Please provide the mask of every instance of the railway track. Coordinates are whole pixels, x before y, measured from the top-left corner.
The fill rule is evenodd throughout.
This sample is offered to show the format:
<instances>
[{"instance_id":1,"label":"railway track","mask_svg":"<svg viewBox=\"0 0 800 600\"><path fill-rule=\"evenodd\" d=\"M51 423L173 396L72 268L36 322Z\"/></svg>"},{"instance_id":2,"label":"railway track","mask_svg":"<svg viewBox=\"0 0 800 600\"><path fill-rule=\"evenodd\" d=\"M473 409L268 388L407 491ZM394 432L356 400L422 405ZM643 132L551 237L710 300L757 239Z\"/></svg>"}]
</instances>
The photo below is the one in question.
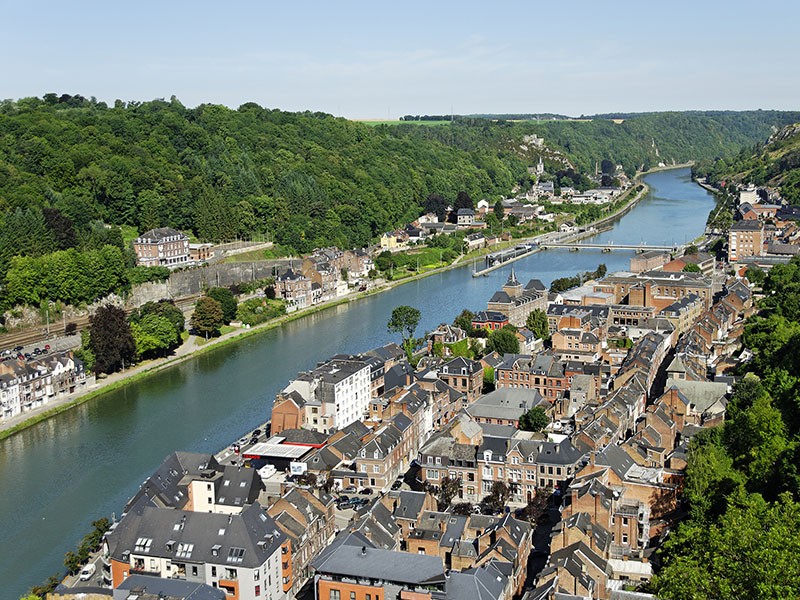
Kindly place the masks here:
<instances>
[{"instance_id":1,"label":"railway track","mask_svg":"<svg viewBox=\"0 0 800 600\"><path fill-rule=\"evenodd\" d=\"M65 325L71 323L75 323L79 332L89 326L89 316L82 316L71 319L65 323L63 319L50 323L49 328L40 325L12 331L0 335L0 350L35 344L44 344L53 338L65 335ZM189 297L174 300L176 305L185 314L190 313L196 301L201 295L194 295ZM125 309L126 314L130 314L134 309Z\"/></svg>"}]
</instances>

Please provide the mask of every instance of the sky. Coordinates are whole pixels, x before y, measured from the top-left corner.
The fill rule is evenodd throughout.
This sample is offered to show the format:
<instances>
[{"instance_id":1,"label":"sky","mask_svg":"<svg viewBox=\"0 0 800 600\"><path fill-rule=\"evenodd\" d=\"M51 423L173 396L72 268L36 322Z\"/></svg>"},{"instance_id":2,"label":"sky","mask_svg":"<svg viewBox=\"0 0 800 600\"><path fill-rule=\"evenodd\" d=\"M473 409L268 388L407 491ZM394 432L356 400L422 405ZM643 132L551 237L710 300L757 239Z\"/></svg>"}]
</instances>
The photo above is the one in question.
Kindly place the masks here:
<instances>
[{"instance_id":1,"label":"sky","mask_svg":"<svg viewBox=\"0 0 800 600\"><path fill-rule=\"evenodd\" d=\"M611 112L710 109L800 109L800 38L794 29L800 20L800 3L791 0L662 2L592 1L402 1L222 1L142 0L127 2L0 0L0 98L40 97L48 92L78 94L108 102L177 97L187 107L211 102L235 108L246 102L291 111L314 110L354 119L395 119L405 114L556 113L574 116Z\"/></svg>"}]
</instances>

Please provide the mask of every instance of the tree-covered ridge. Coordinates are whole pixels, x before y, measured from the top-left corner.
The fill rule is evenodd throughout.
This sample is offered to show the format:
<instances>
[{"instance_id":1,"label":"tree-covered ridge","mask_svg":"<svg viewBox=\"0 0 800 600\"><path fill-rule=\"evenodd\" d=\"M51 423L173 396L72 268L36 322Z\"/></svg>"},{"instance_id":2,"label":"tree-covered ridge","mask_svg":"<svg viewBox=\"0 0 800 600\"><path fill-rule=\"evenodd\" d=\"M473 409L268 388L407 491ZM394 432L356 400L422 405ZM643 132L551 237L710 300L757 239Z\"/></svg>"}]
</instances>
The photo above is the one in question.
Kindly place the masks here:
<instances>
[{"instance_id":1,"label":"tree-covered ridge","mask_svg":"<svg viewBox=\"0 0 800 600\"><path fill-rule=\"evenodd\" d=\"M702 162L695 166L694 173L696 177L705 177L709 183L716 184L731 182L761 186L769 186L779 190L783 198L793 204L800 203L800 124L793 124L782 129L770 137L767 143L747 147L735 155Z\"/></svg>"},{"instance_id":2,"label":"tree-covered ridge","mask_svg":"<svg viewBox=\"0 0 800 600\"><path fill-rule=\"evenodd\" d=\"M524 161L485 144L466 150L455 145L413 136L394 128L376 128L319 113L287 113L247 103L236 110L210 104L188 109L175 100L117 104L113 107L78 97L48 95L42 100L34 98L0 103L0 209L7 214L17 208L56 207L80 229L96 219L116 225L130 225L141 231L160 225L193 232L199 239L222 240L265 232L297 252L331 244L349 247L365 245L382 232L419 215L421 202L433 192L453 199L460 190L477 197L506 195L526 173Z\"/></svg>"},{"instance_id":3,"label":"tree-covered ridge","mask_svg":"<svg viewBox=\"0 0 800 600\"><path fill-rule=\"evenodd\" d=\"M523 136L533 134L543 138L549 148L563 153L580 172L592 173L605 158L621 165L630 177L638 170L654 167L661 162L667 164L712 159L737 153L744 147L751 147L767 138L774 130L800 120L800 112L770 111L690 111L608 115L574 119L539 120L516 122L483 118L457 118L448 126L423 128L408 124L396 125L410 135L437 140L464 148L489 143L526 157L530 163L530 154L538 154L540 150L533 148L528 152L519 151Z\"/></svg>"},{"instance_id":4,"label":"tree-covered ridge","mask_svg":"<svg viewBox=\"0 0 800 600\"><path fill-rule=\"evenodd\" d=\"M685 490L689 516L665 542L661 556L663 567L652 584L659 598L670 599L742 598L771 599L800 597L800 427L800 261L795 257L789 265L777 265L768 273L763 287L765 294L761 313L747 321L743 341L755 356L746 366L747 374L737 385L727 408L726 422L722 427L704 431L691 440Z\"/></svg>"}]
</instances>

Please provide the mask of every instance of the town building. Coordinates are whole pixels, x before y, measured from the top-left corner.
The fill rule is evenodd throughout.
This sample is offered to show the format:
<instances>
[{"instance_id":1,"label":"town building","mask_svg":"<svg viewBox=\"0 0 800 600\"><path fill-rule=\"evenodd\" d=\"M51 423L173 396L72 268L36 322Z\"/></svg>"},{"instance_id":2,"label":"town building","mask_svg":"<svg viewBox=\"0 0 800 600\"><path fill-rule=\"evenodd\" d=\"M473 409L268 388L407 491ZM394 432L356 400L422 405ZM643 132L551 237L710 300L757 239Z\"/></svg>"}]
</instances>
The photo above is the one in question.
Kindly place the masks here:
<instances>
[{"instance_id":1,"label":"town building","mask_svg":"<svg viewBox=\"0 0 800 600\"><path fill-rule=\"evenodd\" d=\"M116 526L103 540L103 556L110 563L113 587L117 587L129 576L138 574L203 583L224 590L229 598L240 600L283 599L292 586L291 557L291 543L259 503L254 503L237 514L222 514L148 506L126 513Z\"/></svg>"},{"instance_id":2,"label":"town building","mask_svg":"<svg viewBox=\"0 0 800 600\"><path fill-rule=\"evenodd\" d=\"M729 262L733 263L752 256L763 256L764 252L764 224L758 220L741 220L733 223L729 231L728 242L728 256Z\"/></svg>"},{"instance_id":3,"label":"town building","mask_svg":"<svg viewBox=\"0 0 800 600\"><path fill-rule=\"evenodd\" d=\"M188 265L190 261L189 238L185 234L168 227L162 227L147 231L133 241L133 248L137 258L137 264L141 266L162 266L170 268L176 268Z\"/></svg>"},{"instance_id":4,"label":"town building","mask_svg":"<svg viewBox=\"0 0 800 600\"><path fill-rule=\"evenodd\" d=\"M519 327L524 326L528 315L536 309L546 311L547 307L547 290L541 281L534 279L530 280L527 285L523 287L516 277L515 271L512 267L509 277L502 289L494 293L487 305L487 312L498 312L507 316L510 324Z\"/></svg>"}]
</instances>

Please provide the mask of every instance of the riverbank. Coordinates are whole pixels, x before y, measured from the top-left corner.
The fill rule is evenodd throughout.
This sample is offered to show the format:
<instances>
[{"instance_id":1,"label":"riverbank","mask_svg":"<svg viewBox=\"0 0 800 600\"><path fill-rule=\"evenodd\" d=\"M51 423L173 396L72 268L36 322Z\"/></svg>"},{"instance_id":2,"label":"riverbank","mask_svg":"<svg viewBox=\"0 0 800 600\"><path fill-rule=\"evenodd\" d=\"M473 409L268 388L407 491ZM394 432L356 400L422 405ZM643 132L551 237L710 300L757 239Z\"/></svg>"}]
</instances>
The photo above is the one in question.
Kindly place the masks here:
<instances>
[{"instance_id":1,"label":"riverbank","mask_svg":"<svg viewBox=\"0 0 800 600\"><path fill-rule=\"evenodd\" d=\"M125 371L112 374L98 381L91 388L52 400L42 407L21 414L0 423L0 440L7 438L36 424L56 416L93 399L131 384L151 375L180 364L189 359L270 330L304 317L344 304L387 291L404 284L420 280L426 277L460 267L472 260L503 248L504 244L463 255L452 263L394 281L384 281L366 292L355 292L272 320L248 329L238 329L199 345L197 338L191 337L169 357L147 361ZM586 226L598 228L621 217L634 208L650 189L642 181L643 189L620 210ZM547 232L530 237L517 239L507 243L508 246L524 242L536 242L553 232ZM687 165L659 168L637 175L637 180L651 172L683 167Z\"/></svg>"}]
</instances>

